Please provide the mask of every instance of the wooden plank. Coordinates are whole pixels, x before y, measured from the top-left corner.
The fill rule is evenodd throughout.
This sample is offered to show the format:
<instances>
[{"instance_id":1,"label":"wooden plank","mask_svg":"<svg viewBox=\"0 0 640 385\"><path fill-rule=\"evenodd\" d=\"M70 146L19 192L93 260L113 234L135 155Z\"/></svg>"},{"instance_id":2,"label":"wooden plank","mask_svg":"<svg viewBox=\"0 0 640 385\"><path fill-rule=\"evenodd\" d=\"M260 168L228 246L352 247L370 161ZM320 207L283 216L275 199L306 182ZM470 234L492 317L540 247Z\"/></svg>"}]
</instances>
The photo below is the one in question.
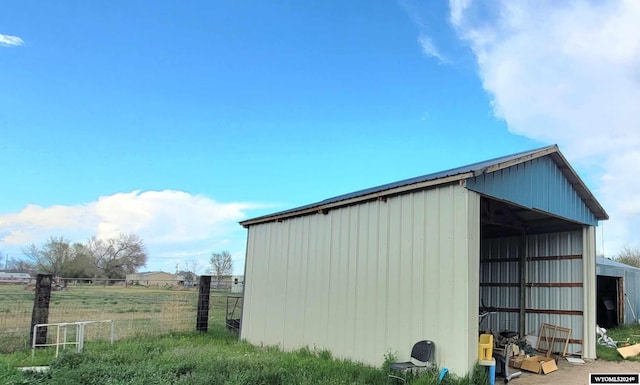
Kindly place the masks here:
<instances>
[{"instance_id":1,"label":"wooden plank","mask_svg":"<svg viewBox=\"0 0 640 385\"><path fill-rule=\"evenodd\" d=\"M543 309L532 309L528 308L525 309L526 313L539 314L546 314L569 315L575 315L579 316L583 315L583 311L577 310L565 310ZM497 312L515 313L521 311L517 308L496 307Z\"/></svg>"},{"instance_id":2,"label":"wooden plank","mask_svg":"<svg viewBox=\"0 0 640 385\"><path fill-rule=\"evenodd\" d=\"M583 287L583 283L581 282L551 282L549 283L527 283L526 285L529 287Z\"/></svg>"},{"instance_id":3,"label":"wooden plank","mask_svg":"<svg viewBox=\"0 0 640 385\"><path fill-rule=\"evenodd\" d=\"M572 330L571 328L566 328L555 325L543 323L540 327L536 350L543 352L546 350L546 356L549 357L553 351L554 345L559 342L558 339L565 341L561 352L563 357L566 356ZM558 333L566 333L566 337L559 336ZM545 346L541 346L541 342L545 344Z\"/></svg>"},{"instance_id":4,"label":"wooden plank","mask_svg":"<svg viewBox=\"0 0 640 385\"><path fill-rule=\"evenodd\" d=\"M583 282L552 282L550 283L526 283L525 286L530 287L555 287L559 288L568 287L583 287ZM522 286L518 283L493 282L492 282L479 283L481 287L519 287Z\"/></svg>"},{"instance_id":5,"label":"wooden plank","mask_svg":"<svg viewBox=\"0 0 640 385\"><path fill-rule=\"evenodd\" d=\"M29 343L31 346L35 342L36 345L46 345L48 328L45 326L38 329L34 337L34 326L38 324L47 324L49 316L49 309L51 294L53 278L52 274L37 274L36 283L35 294L33 306L31 322L30 339Z\"/></svg>"},{"instance_id":6,"label":"wooden plank","mask_svg":"<svg viewBox=\"0 0 640 385\"><path fill-rule=\"evenodd\" d=\"M565 260L569 260L582 259L582 255L567 255L563 256L549 256L533 257L527 258L527 261L535 262L540 261L550 261ZM479 263L489 263L494 262L499 263L503 262L506 263L515 262L519 262L519 258L487 258L485 259L481 259Z\"/></svg>"},{"instance_id":7,"label":"wooden plank","mask_svg":"<svg viewBox=\"0 0 640 385\"><path fill-rule=\"evenodd\" d=\"M617 349L618 353L625 359L629 357L636 356L640 355L640 344L636 344L634 345L618 348Z\"/></svg>"},{"instance_id":8,"label":"wooden plank","mask_svg":"<svg viewBox=\"0 0 640 385\"><path fill-rule=\"evenodd\" d=\"M582 259L582 255L567 255L563 256L553 256L533 257L528 259L529 262L548 261L565 260L569 260Z\"/></svg>"},{"instance_id":9,"label":"wooden plank","mask_svg":"<svg viewBox=\"0 0 640 385\"><path fill-rule=\"evenodd\" d=\"M196 326L196 330L200 332L208 332L208 318L210 302L210 296L211 276L207 275L200 276L199 291L198 302L197 307Z\"/></svg>"}]
</instances>

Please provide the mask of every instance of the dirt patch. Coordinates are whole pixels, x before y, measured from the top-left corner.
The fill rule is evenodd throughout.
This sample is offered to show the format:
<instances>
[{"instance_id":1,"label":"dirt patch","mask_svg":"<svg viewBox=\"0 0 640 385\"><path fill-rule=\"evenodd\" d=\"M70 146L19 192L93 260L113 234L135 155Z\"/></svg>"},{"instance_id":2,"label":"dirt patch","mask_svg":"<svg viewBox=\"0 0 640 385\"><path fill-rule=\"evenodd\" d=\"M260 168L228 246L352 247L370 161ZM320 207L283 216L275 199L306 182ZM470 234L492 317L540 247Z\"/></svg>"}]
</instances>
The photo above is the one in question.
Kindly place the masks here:
<instances>
[{"instance_id":1,"label":"dirt patch","mask_svg":"<svg viewBox=\"0 0 640 385\"><path fill-rule=\"evenodd\" d=\"M509 384L518 385L542 385L546 384L575 385L589 385L589 373L640 373L640 362L625 361L621 362L615 362L599 360L588 361L584 364L572 364L561 358L558 362L558 370L548 374L536 374L523 371L521 376L510 381ZM498 377L496 384L502 383L503 379ZM510 368L510 372L516 371L517 369Z\"/></svg>"}]
</instances>

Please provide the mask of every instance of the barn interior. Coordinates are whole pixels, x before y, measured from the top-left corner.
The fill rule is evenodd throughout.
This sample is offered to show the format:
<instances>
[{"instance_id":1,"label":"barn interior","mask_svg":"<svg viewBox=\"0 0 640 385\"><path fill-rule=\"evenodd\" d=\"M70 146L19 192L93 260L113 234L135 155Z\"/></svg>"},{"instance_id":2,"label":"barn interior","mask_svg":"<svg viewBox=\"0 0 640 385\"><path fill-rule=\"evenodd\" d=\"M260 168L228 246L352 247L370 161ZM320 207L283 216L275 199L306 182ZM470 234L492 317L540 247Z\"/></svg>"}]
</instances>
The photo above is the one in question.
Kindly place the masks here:
<instances>
[{"instance_id":1,"label":"barn interior","mask_svg":"<svg viewBox=\"0 0 640 385\"><path fill-rule=\"evenodd\" d=\"M541 324L551 324L571 329L569 352L578 353L582 350L582 285L582 249L583 225L539 211L483 196L480 207L480 239L479 304L479 330L500 333L514 332L521 336L538 336Z\"/></svg>"}]
</instances>

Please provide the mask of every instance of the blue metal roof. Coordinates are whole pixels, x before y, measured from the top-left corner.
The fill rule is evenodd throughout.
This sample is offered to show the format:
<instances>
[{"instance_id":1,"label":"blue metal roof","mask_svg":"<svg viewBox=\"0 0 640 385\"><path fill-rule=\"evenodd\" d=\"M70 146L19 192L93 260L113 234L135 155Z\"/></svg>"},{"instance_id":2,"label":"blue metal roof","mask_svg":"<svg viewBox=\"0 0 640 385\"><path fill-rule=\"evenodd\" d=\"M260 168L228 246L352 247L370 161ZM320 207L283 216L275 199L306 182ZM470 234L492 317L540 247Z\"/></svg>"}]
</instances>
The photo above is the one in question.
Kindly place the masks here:
<instances>
[{"instance_id":1,"label":"blue metal roof","mask_svg":"<svg viewBox=\"0 0 640 385\"><path fill-rule=\"evenodd\" d=\"M612 267L632 270L636 271L640 271L640 268L639 268L629 265L613 260L601 256L597 256L596 259L596 264L599 265Z\"/></svg>"},{"instance_id":2,"label":"blue metal roof","mask_svg":"<svg viewBox=\"0 0 640 385\"><path fill-rule=\"evenodd\" d=\"M607 214L562 155L556 145L553 145L537 149L521 152L476 163L447 170L416 177L333 197L319 202L239 222L245 227L253 224L300 215L310 214L313 210L321 210L326 206L334 207L341 202L361 198L365 199L369 196L375 195L380 196L387 192L394 194L393 190L431 181L443 180L443 183L450 183L452 178L459 176L459 180L465 179L470 180L470 176L474 177L493 172L551 154L553 160L580 198L596 219L609 219Z\"/></svg>"}]
</instances>

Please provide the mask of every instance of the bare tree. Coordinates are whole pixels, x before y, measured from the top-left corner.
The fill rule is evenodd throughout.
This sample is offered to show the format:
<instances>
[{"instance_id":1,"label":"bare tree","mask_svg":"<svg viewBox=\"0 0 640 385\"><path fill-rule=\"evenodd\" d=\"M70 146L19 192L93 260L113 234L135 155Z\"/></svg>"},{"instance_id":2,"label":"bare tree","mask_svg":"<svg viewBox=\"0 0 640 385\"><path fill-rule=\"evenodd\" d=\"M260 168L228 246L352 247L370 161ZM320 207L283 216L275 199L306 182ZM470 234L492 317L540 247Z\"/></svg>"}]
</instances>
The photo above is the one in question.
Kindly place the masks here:
<instances>
[{"instance_id":1,"label":"bare tree","mask_svg":"<svg viewBox=\"0 0 640 385\"><path fill-rule=\"evenodd\" d=\"M18 259L12 258L7 257L7 261L5 259L6 271L10 273L27 273L34 276L37 272L35 264L27 261Z\"/></svg>"},{"instance_id":2,"label":"bare tree","mask_svg":"<svg viewBox=\"0 0 640 385\"><path fill-rule=\"evenodd\" d=\"M220 286L220 282L222 277L231 275L233 266L231 254L226 250L219 253L213 252L210 259L210 263L211 267L210 271L214 273L216 277L217 287L218 289Z\"/></svg>"},{"instance_id":3,"label":"bare tree","mask_svg":"<svg viewBox=\"0 0 640 385\"><path fill-rule=\"evenodd\" d=\"M636 246L624 246L617 255L615 259L619 262L623 263L640 268L640 247Z\"/></svg>"},{"instance_id":4,"label":"bare tree","mask_svg":"<svg viewBox=\"0 0 640 385\"><path fill-rule=\"evenodd\" d=\"M196 282L198 275L197 271L201 268L199 263L196 259L192 259L184 262L185 268L180 273L184 277L186 281L192 283Z\"/></svg>"},{"instance_id":5,"label":"bare tree","mask_svg":"<svg viewBox=\"0 0 640 385\"><path fill-rule=\"evenodd\" d=\"M140 267L145 266L148 258L145 247L142 240L136 234L120 234L117 238L113 238L104 240L93 237L87 242L86 247L93 260L94 265L103 276L107 278L125 278L126 274L133 273Z\"/></svg>"},{"instance_id":6,"label":"bare tree","mask_svg":"<svg viewBox=\"0 0 640 385\"><path fill-rule=\"evenodd\" d=\"M187 261L185 261L185 270L193 273L197 276L199 269L200 271L201 266L199 261L195 259L191 259Z\"/></svg>"},{"instance_id":7,"label":"bare tree","mask_svg":"<svg viewBox=\"0 0 640 385\"><path fill-rule=\"evenodd\" d=\"M64 275L66 269L74 260L69 241L62 237L52 237L39 247L33 244L23 249L23 253L34 263L38 272L50 274L57 276Z\"/></svg>"},{"instance_id":8,"label":"bare tree","mask_svg":"<svg viewBox=\"0 0 640 385\"><path fill-rule=\"evenodd\" d=\"M24 249L23 252L32 263L31 264L21 261L7 261L13 265L13 269L29 269L33 266L37 272L52 274L55 276L68 278L77 277L93 277L95 274L95 268L92 262L92 258L85 245L78 243L71 244L68 240L63 237L51 237L48 241L39 246L32 244Z\"/></svg>"}]
</instances>

